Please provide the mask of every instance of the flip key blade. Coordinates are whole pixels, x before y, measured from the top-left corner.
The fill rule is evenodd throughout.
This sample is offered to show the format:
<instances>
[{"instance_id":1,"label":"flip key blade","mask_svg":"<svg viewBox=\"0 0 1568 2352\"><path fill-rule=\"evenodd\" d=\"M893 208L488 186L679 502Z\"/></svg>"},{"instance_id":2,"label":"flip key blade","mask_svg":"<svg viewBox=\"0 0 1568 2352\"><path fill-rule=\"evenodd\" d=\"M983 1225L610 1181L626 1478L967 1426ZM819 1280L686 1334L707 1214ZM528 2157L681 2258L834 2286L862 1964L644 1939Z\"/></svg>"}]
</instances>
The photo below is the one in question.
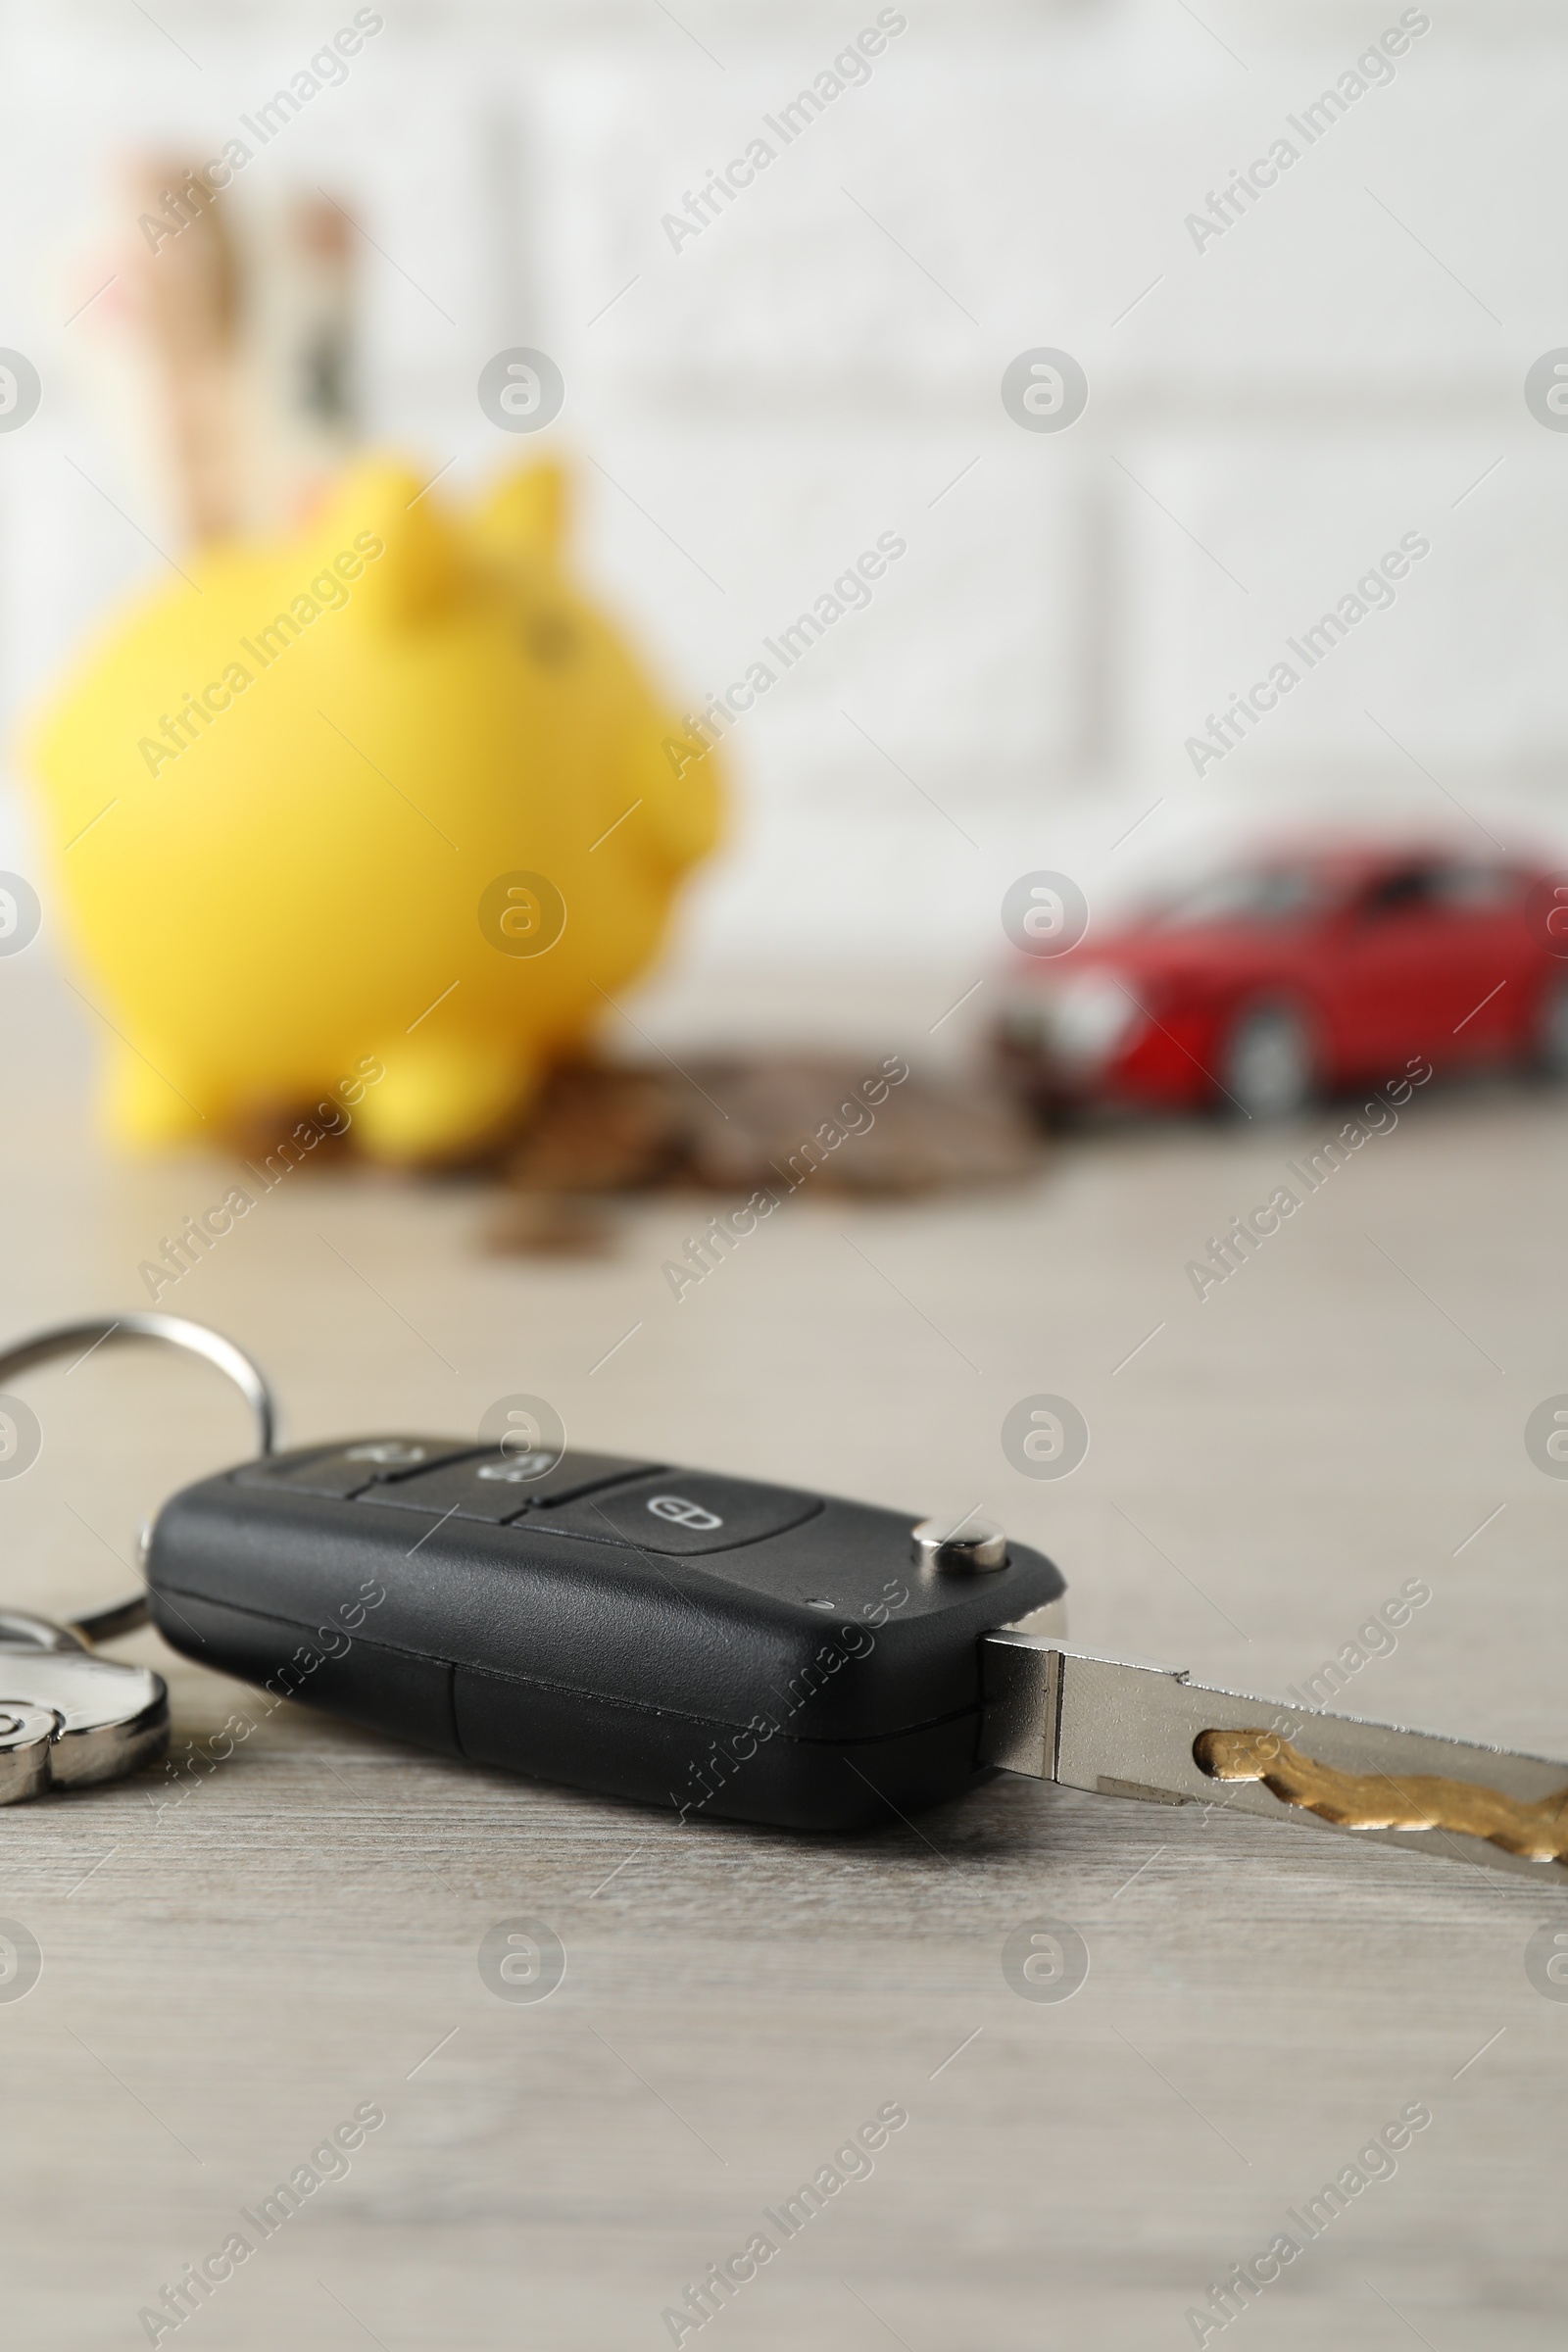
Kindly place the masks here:
<instances>
[{"instance_id":1,"label":"flip key blade","mask_svg":"<svg viewBox=\"0 0 1568 2352\"><path fill-rule=\"evenodd\" d=\"M1298 1709L1190 1682L1186 1671L1107 1657L1038 1636L1003 1631L981 1637L983 1705L980 1760L993 1766L1099 1793L1166 1804L1208 1803L1276 1820L1311 1822L1446 1858L1529 1874L1568 1872L1568 1764L1342 1715Z\"/></svg>"}]
</instances>

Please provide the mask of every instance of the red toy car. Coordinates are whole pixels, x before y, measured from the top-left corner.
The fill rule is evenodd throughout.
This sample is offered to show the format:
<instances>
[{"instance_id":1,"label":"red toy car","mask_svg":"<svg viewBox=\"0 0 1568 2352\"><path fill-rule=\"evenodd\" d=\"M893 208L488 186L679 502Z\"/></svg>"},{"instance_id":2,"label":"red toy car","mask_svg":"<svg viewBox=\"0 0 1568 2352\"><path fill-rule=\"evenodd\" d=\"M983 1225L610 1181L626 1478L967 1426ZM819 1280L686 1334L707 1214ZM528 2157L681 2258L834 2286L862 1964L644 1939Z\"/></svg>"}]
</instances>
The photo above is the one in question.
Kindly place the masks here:
<instances>
[{"instance_id":1,"label":"red toy car","mask_svg":"<svg viewBox=\"0 0 1568 2352\"><path fill-rule=\"evenodd\" d=\"M1299 850L1240 864L1148 908L1136 919L1053 954L1049 934L1059 925L1060 893L1035 890L1054 908L1043 945L1014 970L997 1040L1004 1064L1022 1091L1047 1111L1097 1102L1234 1108L1252 1117L1286 1117L1314 1097L1399 1076L1413 1056L1440 1070L1523 1062L1568 1078L1568 879L1539 865L1426 847Z\"/></svg>"}]
</instances>

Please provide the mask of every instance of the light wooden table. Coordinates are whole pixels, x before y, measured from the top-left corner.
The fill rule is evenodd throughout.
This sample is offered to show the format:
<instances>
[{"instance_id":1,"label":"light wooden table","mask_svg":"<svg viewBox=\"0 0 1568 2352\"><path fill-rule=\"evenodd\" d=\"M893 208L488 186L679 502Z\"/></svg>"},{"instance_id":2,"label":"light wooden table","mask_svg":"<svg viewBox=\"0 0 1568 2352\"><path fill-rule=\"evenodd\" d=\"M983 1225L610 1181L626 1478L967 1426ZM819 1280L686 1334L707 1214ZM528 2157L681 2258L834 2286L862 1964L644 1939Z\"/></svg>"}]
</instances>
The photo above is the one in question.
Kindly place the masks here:
<instances>
[{"instance_id":1,"label":"light wooden table","mask_svg":"<svg viewBox=\"0 0 1568 2352\"><path fill-rule=\"evenodd\" d=\"M662 2314L888 2101L910 2120L703 2332L704 2344L856 2352L1147 2352L1195 2340L1185 2315L1412 2101L1433 2121L1224 2334L1268 2350L1543 2352L1563 2342L1568 2010L1526 1980L1527 1938L1568 1915L1568 1891L1296 1832L1003 1782L911 1829L836 1842L700 1825L432 1760L287 1707L179 1807L159 1815L147 1781L6 1813L1 1912L37 1936L44 1970L27 1997L1 2005L6 2341L90 2352L147 2341L138 2315L366 2101L387 2119L176 2334L180 2346L531 2352L667 2344ZM1568 1754L1568 1487L1538 1474L1521 1445L1529 1407L1568 1384L1563 1200L1568 1105L1502 1088L1429 1100L1333 1180L1238 1278L1200 1306L1182 1270L1228 1215L1265 1198L1299 1141L1192 1129L1074 1142L1024 1195L894 1210L801 1198L677 1307L658 1271L698 1211L677 1200L628 1210L618 1258L578 1267L485 1258L480 1196L326 1169L291 1179L164 1302L231 1332L276 1379L293 1438L388 1426L468 1431L491 1398L521 1388L556 1399L574 1440L818 1486L925 1512L984 1502L1066 1567L1076 1632L1268 1692L1317 1668L1407 1576L1428 1580L1434 1599L1353 1688L1364 1710ZM147 1354L30 1380L47 1442L34 1471L0 1490L8 1599L57 1610L116 1592L136 1518L174 1485L243 1448L241 1409L209 1374ZM70 1069L21 1068L4 1138L6 1327L136 1303L138 1259L227 1181L210 1162L122 1169L85 1135ZM999 1450L1004 1410L1039 1389L1070 1395L1094 1431L1089 1460L1061 1484L1025 1482ZM536 2007L496 1999L475 1964L484 1931L516 1914L552 1922L568 1953L562 1988ZM1076 1927L1092 1959L1084 1988L1059 2006L1018 1998L999 1966L1008 1931L1042 1917ZM241 1694L141 1637L126 1648L170 1674L180 1741L216 1729Z\"/></svg>"}]
</instances>

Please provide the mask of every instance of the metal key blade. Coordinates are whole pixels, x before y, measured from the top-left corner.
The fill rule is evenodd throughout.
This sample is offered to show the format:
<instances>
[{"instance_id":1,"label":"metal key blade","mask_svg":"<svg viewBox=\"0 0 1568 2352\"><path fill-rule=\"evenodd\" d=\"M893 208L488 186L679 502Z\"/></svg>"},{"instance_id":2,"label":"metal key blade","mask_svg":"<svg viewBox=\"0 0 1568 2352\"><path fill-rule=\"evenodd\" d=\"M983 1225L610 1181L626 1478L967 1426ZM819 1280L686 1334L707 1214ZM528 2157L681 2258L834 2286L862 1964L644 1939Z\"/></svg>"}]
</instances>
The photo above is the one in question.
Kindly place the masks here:
<instances>
[{"instance_id":1,"label":"metal key blade","mask_svg":"<svg viewBox=\"0 0 1568 2352\"><path fill-rule=\"evenodd\" d=\"M1192 1683L1185 1671L1103 1656L1047 1638L1004 1630L980 1640L984 1700L980 1752L982 1763L1090 1791L1164 1804L1208 1803L1276 1820L1320 1824L1401 1847L1568 1884L1568 1764L1449 1738L1265 1700Z\"/></svg>"}]
</instances>

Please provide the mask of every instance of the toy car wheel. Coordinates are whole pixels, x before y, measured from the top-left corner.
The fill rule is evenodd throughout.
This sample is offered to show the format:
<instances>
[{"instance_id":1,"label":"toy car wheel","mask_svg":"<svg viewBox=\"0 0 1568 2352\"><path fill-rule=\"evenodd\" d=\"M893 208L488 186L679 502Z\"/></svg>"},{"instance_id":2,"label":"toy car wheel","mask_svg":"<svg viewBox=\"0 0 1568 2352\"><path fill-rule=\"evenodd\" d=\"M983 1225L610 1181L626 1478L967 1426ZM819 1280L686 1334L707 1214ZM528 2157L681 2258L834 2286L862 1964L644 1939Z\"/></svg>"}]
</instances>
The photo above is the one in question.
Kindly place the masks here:
<instances>
[{"instance_id":1,"label":"toy car wheel","mask_svg":"<svg viewBox=\"0 0 1568 2352\"><path fill-rule=\"evenodd\" d=\"M1220 1078L1229 1105L1254 1120L1284 1119L1304 1107L1316 1092L1317 1073L1311 1029L1304 1015L1289 1004L1257 1004L1240 1012L1226 1041ZM1568 1046L1568 1007L1565 1004L1564 1040Z\"/></svg>"},{"instance_id":2,"label":"toy car wheel","mask_svg":"<svg viewBox=\"0 0 1568 2352\"><path fill-rule=\"evenodd\" d=\"M1536 1042L1536 1057L1539 1067L1545 1076L1558 1081L1568 1081L1568 976L1551 979L1543 994L1538 1014Z\"/></svg>"}]
</instances>

